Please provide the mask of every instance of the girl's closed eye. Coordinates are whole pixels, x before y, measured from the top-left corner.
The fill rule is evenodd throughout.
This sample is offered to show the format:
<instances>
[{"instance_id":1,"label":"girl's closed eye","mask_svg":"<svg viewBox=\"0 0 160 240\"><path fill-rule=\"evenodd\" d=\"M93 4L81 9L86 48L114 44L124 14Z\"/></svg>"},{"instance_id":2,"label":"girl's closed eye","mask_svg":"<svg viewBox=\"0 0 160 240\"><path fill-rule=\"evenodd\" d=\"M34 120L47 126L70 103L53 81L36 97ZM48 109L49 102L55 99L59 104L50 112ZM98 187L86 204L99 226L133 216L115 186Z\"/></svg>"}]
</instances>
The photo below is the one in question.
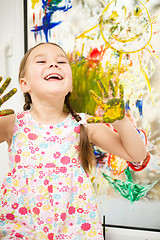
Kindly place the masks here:
<instances>
[{"instance_id":1,"label":"girl's closed eye","mask_svg":"<svg viewBox=\"0 0 160 240\"><path fill-rule=\"evenodd\" d=\"M46 61L44 60L39 60L35 63L46 63Z\"/></svg>"},{"instance_id":2,"label":"girl's closed eye","mask_svg":"<svg viewBox=\"0 0 160 240\"><path fill-rule=\"evenodd\" d=\"M58 64L66 64L68 62L64 60L60 60L62 61L57 61Z\"/></svg>"}]
</instances>

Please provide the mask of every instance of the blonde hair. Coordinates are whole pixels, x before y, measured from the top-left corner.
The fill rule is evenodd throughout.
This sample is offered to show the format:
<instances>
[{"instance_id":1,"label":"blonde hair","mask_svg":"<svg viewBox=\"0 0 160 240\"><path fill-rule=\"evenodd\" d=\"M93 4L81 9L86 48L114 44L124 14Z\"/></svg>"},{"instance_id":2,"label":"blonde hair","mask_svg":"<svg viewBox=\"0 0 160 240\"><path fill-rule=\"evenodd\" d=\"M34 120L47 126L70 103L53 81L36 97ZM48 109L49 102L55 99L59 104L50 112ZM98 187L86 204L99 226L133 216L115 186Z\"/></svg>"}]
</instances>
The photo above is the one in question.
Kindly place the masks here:
<instances>
[{"instance_id":1,"label":"blonde hair","mask_svg":"<svg viewBox=\"0 0 160 240\"><path fill-rule=\"evenodd\" d=\"M92 147L89 141L87 130L87 128L82 124L80 124L80 143L79 141L80 156L81 164L85 171L89 173L95 164L95 159ZM67 56L63 49L58 45L54 43L41 43L37 45L28 50L24 56L20 64L19 71L19 80L24 77L25 73L25 69L27 60L31 52L37 47L44 44L51 44L60 48L65 54L67 58ZM69 112L70 112L77 122L78 122L81 120L81 116L76 112L73 109L70 104L70 100L71 94L70 91L65 97L65 102L64 102ZM25 111L30 109L31 108L32 100L30 95L27 91L24 95L25 103L23 109Z\"/></svg>"}]
</instances>

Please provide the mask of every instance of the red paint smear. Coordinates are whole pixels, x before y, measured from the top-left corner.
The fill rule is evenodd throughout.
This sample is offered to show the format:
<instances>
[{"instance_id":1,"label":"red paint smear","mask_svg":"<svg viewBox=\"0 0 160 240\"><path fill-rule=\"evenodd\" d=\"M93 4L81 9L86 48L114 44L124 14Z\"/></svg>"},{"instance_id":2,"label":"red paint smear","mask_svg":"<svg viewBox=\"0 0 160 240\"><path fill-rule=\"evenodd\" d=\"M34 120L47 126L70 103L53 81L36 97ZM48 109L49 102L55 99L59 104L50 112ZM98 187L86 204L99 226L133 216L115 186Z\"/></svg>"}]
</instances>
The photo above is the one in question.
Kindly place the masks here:
<instances>
[{"instance_id":1,"label":"red paint smear","mask_svg":"<svg viewBox=\"0 0 160 240\"><path fill-rule=\"evenodd\" d=\"M33 13L33 25L35 25L35 13Z\"/></svg>"},{"instance_id":2,"label":"red paint smear","mask_svg":"<svg viewBox=\"0 0 160 240\"><path fill-rule=\"evenodd\" d=\"M40 9L39 16L39 20L41 20L42 15L42 11Z\"/></svg>"},{"instance_id":3,"label":"red paint smear","mask_svg":"<svg viewBox=\"0 0 160 240\"><path fill-rule=\"evenodd\" d=\"M97 62L97 61L101 61L107 48L104 48L102 45L100 50L96 49L98 48L93 48L88 57L88 60L91 60Z\"/></svg>"}]
</instances>

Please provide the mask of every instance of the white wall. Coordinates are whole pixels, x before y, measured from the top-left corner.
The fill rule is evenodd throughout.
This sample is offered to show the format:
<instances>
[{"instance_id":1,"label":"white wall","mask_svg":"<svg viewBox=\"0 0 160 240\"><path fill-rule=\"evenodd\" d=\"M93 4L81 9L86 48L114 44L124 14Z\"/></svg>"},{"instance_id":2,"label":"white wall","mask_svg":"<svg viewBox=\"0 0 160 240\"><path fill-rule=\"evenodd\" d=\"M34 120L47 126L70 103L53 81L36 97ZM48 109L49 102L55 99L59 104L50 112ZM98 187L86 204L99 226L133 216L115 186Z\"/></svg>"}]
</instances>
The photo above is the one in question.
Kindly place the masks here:
<instances>
[{"instance_id":1,"label":"white wall","mask_svg":"<svg viewBox=\"0 0 160 240\"><path fill-rule=\"evenodd\" d=\"M24 52L23 21L23 6L22 8L23 0L10 0L6 1L4 0L0 0L0 75L4 79L9 76L12 78L12 81L5 93L6 93L14 87L19 89L18 80L18 70L20 61L23 56ZM0 146L0 185L7 171L8 165L7 143L2 143ZM14 112L21 111L22 107L22 94L18 89L18 92L6 103L2 105L1 109L11 108L16 111ZM6 46L10 44L10 48L5 50Z\"/></svg>"}]
</instances>

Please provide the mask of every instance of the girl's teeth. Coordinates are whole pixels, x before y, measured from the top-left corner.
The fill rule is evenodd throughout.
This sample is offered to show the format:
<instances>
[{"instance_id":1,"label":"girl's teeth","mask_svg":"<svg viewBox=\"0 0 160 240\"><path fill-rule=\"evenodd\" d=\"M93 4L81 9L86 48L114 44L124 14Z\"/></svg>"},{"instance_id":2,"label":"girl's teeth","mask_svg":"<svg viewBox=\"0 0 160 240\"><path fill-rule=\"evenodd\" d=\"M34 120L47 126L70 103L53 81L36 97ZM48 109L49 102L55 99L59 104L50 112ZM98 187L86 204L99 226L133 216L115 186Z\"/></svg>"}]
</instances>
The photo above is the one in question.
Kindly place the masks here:
<instances>
[{"instance_id":1,"label":"girl's teeth","mask_svg":"<svg viewBox=\"0 0 160 240\"><path fill-rule=\"evenodd\" d=\"M50 75L46 77L46 81L47 80L51 78L55 78L61 80L62 78L62 77L56 74L52 75Z\"/></svg>"}]
</instances>

